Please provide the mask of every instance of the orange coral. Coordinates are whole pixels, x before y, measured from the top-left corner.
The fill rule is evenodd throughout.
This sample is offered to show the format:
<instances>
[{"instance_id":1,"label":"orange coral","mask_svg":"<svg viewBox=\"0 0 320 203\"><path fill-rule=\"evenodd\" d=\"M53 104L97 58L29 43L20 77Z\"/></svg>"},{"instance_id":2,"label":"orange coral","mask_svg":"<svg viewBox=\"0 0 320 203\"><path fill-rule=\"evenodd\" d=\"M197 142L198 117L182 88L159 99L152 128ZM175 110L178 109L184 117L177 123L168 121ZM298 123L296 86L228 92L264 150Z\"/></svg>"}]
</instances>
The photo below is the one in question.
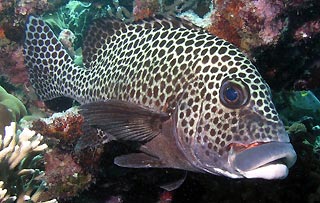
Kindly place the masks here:
<instances>
[{"instance_id":1,"label":"orange coral","mask_svg":"<svg viewBox=\"0 0 320 203\"><path fill-rule=\"evenodd\" d=\"M150 17L151 16L158 10L160 5L159 4L157 1L149 0L135 0L135 5L133 11L134 18L135 20L139 20Z\"/></svg>"},{"instance_id":2,"label":"orange coral","mask_svg":"<svg viewBox=\"0 0 320 203\"><path fill-rule=\"evenodd\" d=\"M4 27L0 27L0 39L2 39L6 38L4 29L2 28Z\"/></svg>"},{"instance_id":3,"label":"orange coral","mask_svg":"<svg viewBox=\"0 0 320 203\"><path fill-rule=\"evenodd\" d=\"M239 34L239 29L243 27L245 23L242 18L239 17L239 14L243 8L245 6L243 2L239 1L235 1L229 0L230 1L220 0L216 0L215 4L216 6L216 11L213 15L212 17L213 21L212 26L207 30L213 34L221 38L223 38L232 43L238 46L242 45L241 44L241 37Z\"/></svg>"},{"instance_id":4,"label":"orange coral","mask_svg":"<svg viewBox=\"0 0 320 203\"><path fill-rule=\"evenodd\" d=\"M144 9L142 9L135 13L134 16L135 21L144 19L150 17L152 14L153 16L154 11L150 10L152 9L146 8Z\"/></svg>"}]
</instances>

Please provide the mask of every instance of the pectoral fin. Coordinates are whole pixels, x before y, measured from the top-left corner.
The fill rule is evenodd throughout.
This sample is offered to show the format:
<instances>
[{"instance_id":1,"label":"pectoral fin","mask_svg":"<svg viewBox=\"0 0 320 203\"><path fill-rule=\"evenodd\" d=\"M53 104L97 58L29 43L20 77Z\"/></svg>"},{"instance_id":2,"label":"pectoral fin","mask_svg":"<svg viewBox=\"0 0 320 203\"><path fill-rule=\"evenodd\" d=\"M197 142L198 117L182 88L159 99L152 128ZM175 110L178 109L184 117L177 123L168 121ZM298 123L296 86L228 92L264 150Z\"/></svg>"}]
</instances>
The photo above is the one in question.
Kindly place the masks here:
<instances>
[{"instance_id":1,"label":"pectoral fin","mask_svg":"<svg viewBox=\"0 0 320 203\"><path fill-rule=\"evenodd\" d=\"M115 100L110 100L102 102L94 102L82 105L80 108L80 113L84 116L84 120L90 127L101 129L104 133L103 138L104 142L112 140L126 141L127 144L138 144L133 148L143 153L133 153L116 157L114 161L115 164L123 167L136 168L170 168L194 171L199 171L199 169L189 162L182 150L178 147L176 139L176 132L172 118L166 113L158 112L152 109L139 105L128 102Z\"/></svg>"},{"instance_id":2,"label":"pectoral fin","mask_svg":"<svg viewBox=\"0 0 320 203\"><path fill-rule=\"evenodd\" d=\"M109 101L95 102L85 104L80 107L80 113L84 116L84 120L91 126L101 129L106 133L111 135L118 140L134 141L145 142L150 140L157 136L161 131L161 123L166 120L169 119L169 115L166 113L158 112L143 106L124 101L116 100L107 100Z\"/></svg>"},{"instance_id":3,"label":"pectoral fin","mask_svg":"<svg viewBox=\"0 0 320 203\"><path fill-rule=\"evenodd\" d=\"M114 161L115 164L121 167L136 168L165 168L169 167L158 158L144 153L131 153L133 154L124 155L116 157ZM167 176L165 182L160 184L160 187L168 191L172 191L178 188L182 185L185 180L187 176L187 172L185 171L175 171L173 174L168 171L166 175Z\"/></svg>"}]
</instances>

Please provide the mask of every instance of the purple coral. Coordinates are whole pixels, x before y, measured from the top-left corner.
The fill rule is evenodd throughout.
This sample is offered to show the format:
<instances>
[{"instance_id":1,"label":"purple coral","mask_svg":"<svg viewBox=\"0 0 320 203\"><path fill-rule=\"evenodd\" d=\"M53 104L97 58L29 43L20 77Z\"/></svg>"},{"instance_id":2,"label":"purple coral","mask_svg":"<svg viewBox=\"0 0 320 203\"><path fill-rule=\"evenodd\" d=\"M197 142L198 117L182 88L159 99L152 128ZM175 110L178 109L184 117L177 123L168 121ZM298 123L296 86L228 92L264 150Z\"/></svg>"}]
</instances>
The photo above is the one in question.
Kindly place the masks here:
<instances>
[{"instance_id":1,"label":"purple coral","mask_svg":"<svg viewBox=\"0 0 320 203\"><path fill-rule=\"evenodd\" d=\"M277 42L279 38L281 33L286 25L284 19L276 18L283 12L284 6L284 5L283 1L277 1L279 0L274 1L264 0L258 0L253 3L254 7L252 8L255 13L256 16L258 21L260 21L261 30L259 32L259 36L263 42L264 44L268 44Z\"/></svg>"},{"instance_id":2,"label":"purple coral","mask_svg":"<svg viewBox=\"0 0 320 203\"><path fill-rule=\"evenodd\" d=\"M297 29L294 34L294 38L297 40L301 40L306 38L310 38L320 33L320 20L314 20L316 21L311 21L307 22Z\"/></svg>"},{"instance_id":3,"label":"purple coral","mask_svg":"<svg viewBox=\"0 0 320 203\"><path fill-rule=\"evenodd\" d=\"M15 13L21 15L28 15L35 12L35 11L40 10L47 10L49 6L49 4L47 0L17 0L16 3L15 9Z\"/></svg>"},{"instance_id":4,"label":"purple coral","mask_svg":"<svg viewBox=\"0 0 320 203\"><path fill-rule=\"evenodd\" d=\"M28 82L28 75L27 70L24 63L23 50L24 49L20 46L11 46L9 45L0 49L0 67L1 73L8 77L11 83L16 84L24 84Z\"/></svg>"}]
</instances>

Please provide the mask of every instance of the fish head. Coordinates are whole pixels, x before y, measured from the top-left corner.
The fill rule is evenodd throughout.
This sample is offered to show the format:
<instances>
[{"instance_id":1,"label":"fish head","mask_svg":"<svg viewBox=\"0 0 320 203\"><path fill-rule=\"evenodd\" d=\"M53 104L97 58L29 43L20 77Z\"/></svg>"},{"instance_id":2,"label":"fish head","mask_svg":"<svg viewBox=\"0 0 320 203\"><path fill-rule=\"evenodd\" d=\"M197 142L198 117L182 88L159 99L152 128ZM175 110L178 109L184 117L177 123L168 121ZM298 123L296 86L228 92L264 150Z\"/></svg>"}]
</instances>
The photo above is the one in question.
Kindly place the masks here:
<instances>
[{"instance_id":1,"label":"fish head","mask_svg":"<svg viewBox=\"0 0 320 203\"><path fill-rule=\"evenodd\" d=\"M227 45L230 50L237 53L233 56L228 55L229 60L223 60L223 54L207 71L203 63L199 62L197 66L204 67L199 69L199 73L196 79L188 85L176 109L174 119L178 145L185 155L188 160L197 168L206 172L227 176L233 178L249 178L280 179L285 178L288 174L288 169L296 162L296 154L290 142L288 135L271 99L271 92L269 87L251 62L242 54L230 45Z\"/></svg>"}]
</instances>

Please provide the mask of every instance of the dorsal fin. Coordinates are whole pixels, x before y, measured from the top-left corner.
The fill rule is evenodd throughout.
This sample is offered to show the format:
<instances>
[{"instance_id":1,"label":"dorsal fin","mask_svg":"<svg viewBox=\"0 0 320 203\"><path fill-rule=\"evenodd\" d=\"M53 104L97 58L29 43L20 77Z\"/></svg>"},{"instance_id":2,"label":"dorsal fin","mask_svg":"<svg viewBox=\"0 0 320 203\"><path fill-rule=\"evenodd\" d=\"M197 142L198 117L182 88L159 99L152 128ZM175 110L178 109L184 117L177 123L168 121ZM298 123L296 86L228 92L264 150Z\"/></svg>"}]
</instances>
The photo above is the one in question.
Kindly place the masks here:
<instances>
[{"instance_id":1,"label":"dorsal fin","mask_svg":"<svg viewBox=\"0 0 320 203\"><path fill-rule=\"evenodd\" d=\"M107 38L109 38L115 34L115 30L118 30L125 29L125 23L115 19L98 19L93 22L93 23L89 28L89 29L84 39L83 44L82 52L83 58L83 63L86 68L93 68L91 62L95 61L97 56L98 55L95 55L100 48L102 48L102 46L108 42Z\"/></svg>"},{"instance_id":2,"label":"dorsal fin","mask_svg":"<svg viewBox=\"0 0 320 203\"><path fill-rule=\"evenodd\" d=\"M161 29L165 30L172 29L172 30L181 28L190 30L201 30L206 31L190 22L183 19L172 16L167 18L159 15L154 16L146 19L130 23L126 23L117 19L104 18L95 20L90 27L84 39L83 50L83 63L86 68L95 68L95 61L98 57L97 53L101 49L107 53L111 46L103 46L110 43L115 43L115 47L118 44L113 40L112 36L131 32L138 33L142 30L157 30Z\"/></svg>"}]
</instances>

